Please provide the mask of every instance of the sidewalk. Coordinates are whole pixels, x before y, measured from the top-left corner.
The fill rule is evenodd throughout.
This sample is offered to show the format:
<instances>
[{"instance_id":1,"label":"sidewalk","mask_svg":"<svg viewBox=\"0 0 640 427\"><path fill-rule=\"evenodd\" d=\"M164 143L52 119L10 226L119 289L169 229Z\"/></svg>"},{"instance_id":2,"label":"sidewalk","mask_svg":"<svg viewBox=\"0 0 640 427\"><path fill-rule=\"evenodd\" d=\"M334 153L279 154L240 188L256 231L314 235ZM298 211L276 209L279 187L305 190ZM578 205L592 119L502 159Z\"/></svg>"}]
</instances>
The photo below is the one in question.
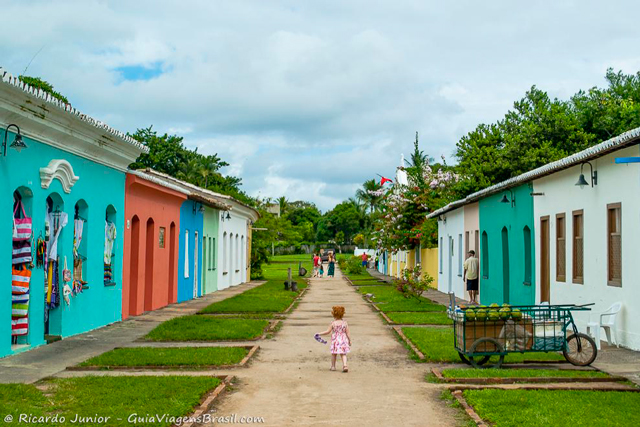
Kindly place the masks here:
<instances>
[{"instance_id":1,"label":"sidewalk","mask_svg":"<svg viewBox=\"0 0 640 427\"><path fill-rule=\"evenodd\" d=\"M196 299L170 305L163 308L102 327L98 329L70 337L54 343L0 359L0 383L32 383L60 372L87 359L111 350L116 347L125 346L142 337L162 322L178 317L193 314L214 302L221 301L264 283L264 281L254 281L229 288L209 294Z\"/></svg>"},{"instance_id":2,"label":"sidewalk","mask_svg":"<svg viewBox=\"0 0 640 427\"><path fill-rule=\"evenodd\" d=\"M592 366L611 375L622 376L640 386L640 352L620 347L610 346L603 340L596 360ZM424 296L438 303L449 306L449 295L435 289L429 289ZM373 269L366 270L373 276L389 283L396 279L390 276L384 275ZM469 304L469 302L456 297L456 303Z\"/></svg>"}]
</instances>

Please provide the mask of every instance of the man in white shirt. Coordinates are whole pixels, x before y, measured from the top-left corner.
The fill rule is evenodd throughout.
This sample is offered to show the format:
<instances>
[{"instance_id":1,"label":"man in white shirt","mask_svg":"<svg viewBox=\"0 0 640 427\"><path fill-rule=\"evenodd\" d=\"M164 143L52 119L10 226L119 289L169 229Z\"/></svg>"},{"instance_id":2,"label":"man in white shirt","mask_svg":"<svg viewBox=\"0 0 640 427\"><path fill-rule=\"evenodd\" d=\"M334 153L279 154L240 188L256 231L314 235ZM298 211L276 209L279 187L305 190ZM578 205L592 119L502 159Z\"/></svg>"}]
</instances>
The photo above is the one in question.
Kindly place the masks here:
<instances>
[{"instance_id":1,"label":"man in white shirt","mask_svg":"<svg viewBox=\"0 0 640 427\"><path fill-rule=\"evenodd\" d=\"M478 304L477 297L478 297L479 283L478 276L479 264L478 260L475 256L475 251L469 250L468 256L463 265L464 269L463 281L465 281L467 285L467 290L469 293L470 301L475 304Z\"/></svg>"}]
</instances>

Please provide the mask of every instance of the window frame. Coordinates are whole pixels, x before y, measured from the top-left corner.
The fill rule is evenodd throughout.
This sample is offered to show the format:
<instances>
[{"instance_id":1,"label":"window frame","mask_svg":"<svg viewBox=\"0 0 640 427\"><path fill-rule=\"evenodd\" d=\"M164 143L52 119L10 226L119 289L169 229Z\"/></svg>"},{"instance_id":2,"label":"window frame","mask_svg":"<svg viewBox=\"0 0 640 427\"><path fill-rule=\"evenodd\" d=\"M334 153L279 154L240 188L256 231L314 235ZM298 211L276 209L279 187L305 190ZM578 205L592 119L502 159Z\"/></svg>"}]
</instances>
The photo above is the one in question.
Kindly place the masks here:
<instances>
[{"instance_id":1,"label":"window frame","mask_svg":"<svg viewBox=\"0 0 640 427\"><path fill-rule=\"evenodd\" d=\"M481 245L482 259L481 257L482 277L484 279L489 279L489 250L488 233L484 230L481 235Z\"/></svg>"},{"instance_id":2,"label":"window frame","mask_svg":"<svg viewBox=\"0 0 640 427\"><path fill-rule=\"evenodd\" d=\"M458 256L459 260L458 265L458 276L462 278L463 272L463 254L462 252L463 248L462 243L463 235L460 233L458 236Z\"/></svg>"},{"instance_id":3,"label":"window frame","mask_svg":"<svg viewBox=\"0 0 640 427\"><path fill-rule=\"evenodd\" d=\"M584 214L584 209L572 211L572 283L577 284L584 284ZM577 256L576 248L578 239L580 239L580 244L582 248L583 257L582 266L582 272L577 272L577 264L576 260ZM579 217L580 221L580 236L577 236L576 229L576 221Z\"/></svg>"},{"instance_id":4,"label":"window frame","mask_svg":"<svg viewBox=\"0 0 640 427\"><path fill-rule=\"evenodd\" d=\"M556 282L566 282L566 225L566 213L558 213L555 218L556 220L555 224L556 228L555 233L556 236L555 241L556 246L555 251L556 263L555 261L556 271ZM559 253L560 249L559 242L562 240L564 243L564 253L561 255L564 259L564 274L560 274L559 270L561 254ZM560 220L562 220L562 227L560 227ZM560 236L560 231L562 231L562 236Z\"/></svg>"},{"instance_id":5,"label":"window frame","mask_svg":"<svg viewBox=\"0 0 640 427\"><path fill-rule=\"evenodd\" d=\"M526 286L531 286L533 281L533 260L532 237L532 233L531 229L527 224L523 228L524 259L524 273L523 284Z\"/></svg>"},{"instance_id":6,"label":"window frame","mask_svg":"<svg viewBox=\"0 0 640 427\"><path fill-rule=\"evenodd\" d=\"M439 273L442 274L443 272L443 237L440 237L439 254Z\"/></svg>"},{"instance_id":7,"label":"window frame","mask_svg":"<svg viewBox=\"0 0 640 427\"><path fill-rule=\"evenodd\" d=\"M607 213L606 217L607 225L606 229L607 231L607 286L622 287L622 232L621 234L622 226L622 213L621 202L616 203L607 204ZM620 235L620 279L611 279L611 246L611 224L610 215L612 211L618 211L619 230L615 233Z\"/></svg>"}]
</instances>

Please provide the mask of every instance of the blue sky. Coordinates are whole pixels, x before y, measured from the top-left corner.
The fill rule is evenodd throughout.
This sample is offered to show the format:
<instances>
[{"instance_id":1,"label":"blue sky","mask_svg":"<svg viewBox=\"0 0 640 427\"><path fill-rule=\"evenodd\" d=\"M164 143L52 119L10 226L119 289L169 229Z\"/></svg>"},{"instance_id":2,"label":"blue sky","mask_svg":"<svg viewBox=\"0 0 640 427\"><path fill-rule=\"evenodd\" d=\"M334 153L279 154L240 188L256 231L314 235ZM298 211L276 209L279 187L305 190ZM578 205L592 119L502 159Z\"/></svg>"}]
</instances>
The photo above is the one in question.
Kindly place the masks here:
<instances>
[{"instance_id":1,"label":"blue sky","mask_svg":"<svg viewBox=\"0 0 640 427\"><path fill-rule=\"evenodd\" d=\"M435 159L443 155L452 162L456 141L479 124L498 120L533 85L565 100L578 90L604 84L603 76L608 66L631 73L640 70L640 33L635 22L640 4L632 1L482 2L473 1L441 2L421 0L371 1L362 0L309 2L291 1L82 1L62 0L3 2L3 15L21 18L4 20L3 32L21 36L0 38L0 66L18 75L40 49L27 74L41 76L67 96L75 107L125 132L148 126L184 136L186 144L205 153L217 153L231 164L225 172L240 176L249 195L311 200L324 210L353 195L358 186L378 173L392 176L402 153L409 154L417 130L424 150Z\"/></svg>"}]
</instances>

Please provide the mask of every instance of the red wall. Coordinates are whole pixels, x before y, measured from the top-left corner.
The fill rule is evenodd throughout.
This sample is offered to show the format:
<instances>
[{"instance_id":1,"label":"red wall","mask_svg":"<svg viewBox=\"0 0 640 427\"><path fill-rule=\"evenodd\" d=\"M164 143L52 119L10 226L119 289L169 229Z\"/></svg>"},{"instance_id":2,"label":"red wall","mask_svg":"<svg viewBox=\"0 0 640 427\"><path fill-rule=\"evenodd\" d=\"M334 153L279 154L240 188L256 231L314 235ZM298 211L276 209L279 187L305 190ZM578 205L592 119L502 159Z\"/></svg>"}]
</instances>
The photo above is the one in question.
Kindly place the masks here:
<instances>
[{"instance_id":1,"label":"red wall","mask_svg":"<svg viewBox=\"0 0 640 427\"><path fill-rule=\"evenodd\" d=\"M123 318L141 314L145 311L158 309L176 301L177 297L177 285L178 239L180 208L187 195L180 193L153 183L135 175L127 174L125 192L125 228L124 243L122 313ZM165 248L159 248L159 227L165 227ZM176 231L171 232L173 222ZM147 232L152 229L152 234ZM138 234L137 239L134 233Z\"/></svg>"}]
</instances>

